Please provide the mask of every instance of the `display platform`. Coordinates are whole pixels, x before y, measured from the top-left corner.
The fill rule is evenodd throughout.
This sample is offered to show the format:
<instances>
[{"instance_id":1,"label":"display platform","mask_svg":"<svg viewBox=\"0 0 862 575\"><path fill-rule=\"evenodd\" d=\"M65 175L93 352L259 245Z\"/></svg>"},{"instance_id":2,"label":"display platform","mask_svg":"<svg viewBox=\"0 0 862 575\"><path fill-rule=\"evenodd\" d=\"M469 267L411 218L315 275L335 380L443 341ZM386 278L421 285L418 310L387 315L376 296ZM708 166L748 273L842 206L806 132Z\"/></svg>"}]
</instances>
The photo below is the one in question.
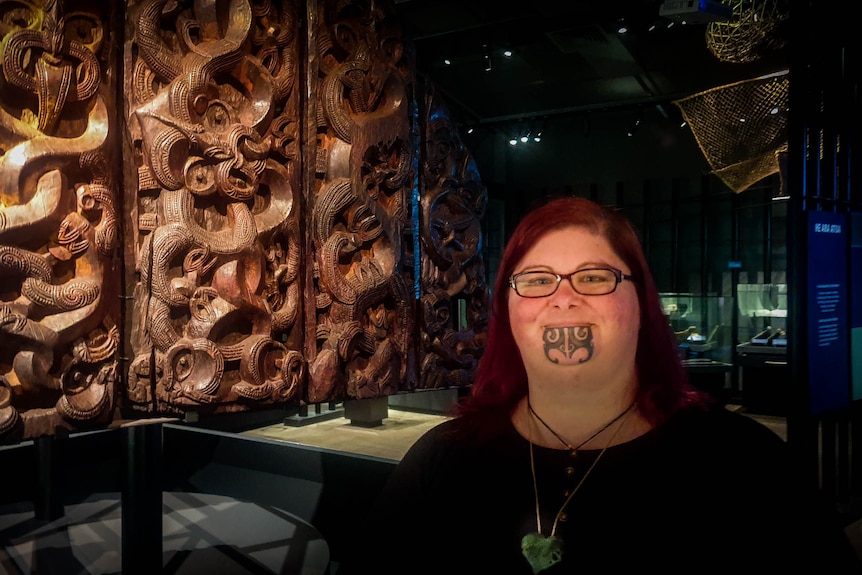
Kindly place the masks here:
<instances>
[{"instance_id":1,"label":"display platform","mask_svg":"<svg viewBox=\"0 0 862 575\"><path fill-rule=\"evenodd\" d=\"M399 461L414 442L426 431L445 420L447 416L395 409L390 407L387 415L379 426L371 427L353 425L350 420L343 417L325 420L310 425L298 427L279 423L244 431L240 435L251 438L259 438L292 443L317 448L351 453L394 461Z\"/></svg>"}]
</instances>

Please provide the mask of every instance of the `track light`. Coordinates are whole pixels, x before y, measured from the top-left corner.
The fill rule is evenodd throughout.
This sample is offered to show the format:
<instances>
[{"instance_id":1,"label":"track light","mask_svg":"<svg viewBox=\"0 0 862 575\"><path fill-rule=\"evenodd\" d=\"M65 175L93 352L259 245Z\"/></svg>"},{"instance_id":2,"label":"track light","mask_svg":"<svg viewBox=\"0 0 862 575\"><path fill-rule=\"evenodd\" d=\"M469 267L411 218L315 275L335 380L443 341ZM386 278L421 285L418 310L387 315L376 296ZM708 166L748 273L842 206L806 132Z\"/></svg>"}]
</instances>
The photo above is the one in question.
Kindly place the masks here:
<instances>
[{"instance_id":1,"label":"track light","mask_svg":"<svg viewBox=\"0 0 862 575\"><path fill-rule=\"evenodd\" d=\"M636 132L641 122L641 117L639 114L632 123L628 129L627 136L632 137Z\"/></svg>"},{"instance_id":2,"label":"track light","mask_svg":"<svg viewBox=\"0 0 862 575\"><path fill-rule=\"evenodd\" d=\"M490 55L487 44L483 44L483 48L485 67L485 71L489 73L492 69L492 65Z\"/></svg>"}]
</instances>

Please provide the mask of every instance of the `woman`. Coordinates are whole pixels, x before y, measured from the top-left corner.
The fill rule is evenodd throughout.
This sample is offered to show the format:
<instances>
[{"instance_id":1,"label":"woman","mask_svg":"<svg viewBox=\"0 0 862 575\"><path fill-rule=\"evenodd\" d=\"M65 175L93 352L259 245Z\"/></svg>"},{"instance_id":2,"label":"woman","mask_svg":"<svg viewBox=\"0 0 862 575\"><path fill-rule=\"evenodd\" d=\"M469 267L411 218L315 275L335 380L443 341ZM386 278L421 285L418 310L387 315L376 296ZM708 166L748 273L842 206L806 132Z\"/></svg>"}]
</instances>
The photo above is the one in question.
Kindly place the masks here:
<instances>
[{"instance_id":1,"label":"woman","mask_svg":"<svg viewBox=\"0 0 862 575\"><path fill-rule=\"evenodd\" d=\"M633 568L692 573L781 568L816 565L818 573L856 572L855 556L839 525L814 498L795 483L785 443L767 427L716 404L689 384L635 230L620 213L582 198L569 197L552 200L528 214L516 228L504 251L493 296L493 315L486 349L470 395L457 407L453 417L422 436L404 456L375 507L366 529L358 532L355 549L338 573L543 573L616 573Z\"/></svg>"}]
</instances>

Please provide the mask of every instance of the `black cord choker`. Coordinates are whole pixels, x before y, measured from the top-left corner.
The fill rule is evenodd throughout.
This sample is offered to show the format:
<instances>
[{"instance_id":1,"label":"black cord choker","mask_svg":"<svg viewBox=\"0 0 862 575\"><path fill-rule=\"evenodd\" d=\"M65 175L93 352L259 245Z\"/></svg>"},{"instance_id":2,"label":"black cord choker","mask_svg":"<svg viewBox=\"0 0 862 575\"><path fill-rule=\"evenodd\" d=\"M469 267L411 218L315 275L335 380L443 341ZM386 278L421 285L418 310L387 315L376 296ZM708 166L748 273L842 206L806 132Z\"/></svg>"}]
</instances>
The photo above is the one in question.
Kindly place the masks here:
<instances>
[{"instance_id":1,"label":"black cord choker","mask_svg":"<svg viewBox=\"0 0 862 575\"><path fill-rule=\"evenodd\" d=\"M531 415L535 418L570 451L572 455L575 455L579 449L594 439L629 412L634 406L636 402L633 402L622 412L609 422L603 426L586 439L576 446L570 444L541 418L536 412L532 406L528 394L527 401L528 409Z\"/></svg>"}]
</instances>

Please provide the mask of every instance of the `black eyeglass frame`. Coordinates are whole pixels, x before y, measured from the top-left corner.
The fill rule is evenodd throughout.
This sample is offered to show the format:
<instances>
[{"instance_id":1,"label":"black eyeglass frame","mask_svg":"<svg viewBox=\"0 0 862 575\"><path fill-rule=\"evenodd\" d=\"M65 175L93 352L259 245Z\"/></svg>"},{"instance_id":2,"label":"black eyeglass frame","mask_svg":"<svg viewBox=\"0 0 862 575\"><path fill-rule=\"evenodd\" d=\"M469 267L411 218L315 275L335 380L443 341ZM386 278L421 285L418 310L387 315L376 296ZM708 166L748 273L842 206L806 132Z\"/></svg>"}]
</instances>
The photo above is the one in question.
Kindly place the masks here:
<instances>
[{"instance_id":1,"label":"black eyeglass frame","mask_svg":"<svg viewBox=\"0 0 862 575\"><path fill-rule=\"evenodd\" d=\"M635 277L624 273L618 269L610 267L596 267L576 270L567 274L560 274L553 272L538 270L534 270L513 274L509 279L509 285L519 297L530 299L535 299L552 296L557 292L563 279L567 279L575 292L581 295L588 296L599 296L608 295L615 292L620 283L625 280L631 281L635 281ZM577 274L591 271L607 271L612 272L616 280L612 289L608 292L597 294L584 293L579 291L572 279ZM524 295L519 292L516 286L516 279L521 276L534 273L545 273L554 276L557 280L553 291L548 294L536 296Z\"/></svg>"}]
</instances>

